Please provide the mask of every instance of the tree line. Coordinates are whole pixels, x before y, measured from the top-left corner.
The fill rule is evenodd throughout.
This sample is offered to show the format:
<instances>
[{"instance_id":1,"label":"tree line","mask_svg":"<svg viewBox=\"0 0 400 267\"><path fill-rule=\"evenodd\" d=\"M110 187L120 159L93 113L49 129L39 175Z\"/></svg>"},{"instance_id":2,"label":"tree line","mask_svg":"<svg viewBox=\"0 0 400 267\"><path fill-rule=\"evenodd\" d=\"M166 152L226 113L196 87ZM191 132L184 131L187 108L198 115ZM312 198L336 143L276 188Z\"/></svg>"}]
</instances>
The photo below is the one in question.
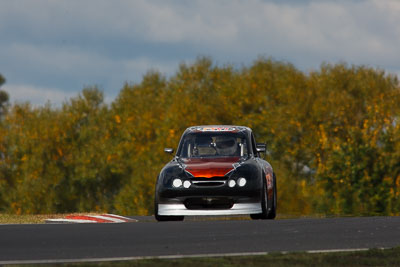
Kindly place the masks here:
<instances>
[{"instance_id":1,"label":"tree line","mask_svg":"<svg viewBox=\"0 0 400 267\"><path fill-rule=\"evenodd\" d=\"M278 181L279 214L345 214L360 215L383 214L391 215L400 213L400 126L399 121L400 101L400 87L397 77L382 70L364 66L350 66L346 64L322 64L318 70L304 72L289 63L262 58L255 61L249 66L238 67L230 65L217 66L210 58L200 58L192 64L181 64L174 75L167 77L156 71L147 72L140 83L126 83L112 103L105 103L102 91L95 87L84 88L79 95L63 103L61 107L54 107L49 103L39 108L28 103L9 103L7 93L1 93L0 118L0 212L22 214L100 211L134 215L152 214L155 182L161 167L172 158L163 152L164 147L176 147L182 132L191 125L212 124L246 125L252 128L258 141L267 143L266 159L274 166Z\"/></svg>"}]
</instances>

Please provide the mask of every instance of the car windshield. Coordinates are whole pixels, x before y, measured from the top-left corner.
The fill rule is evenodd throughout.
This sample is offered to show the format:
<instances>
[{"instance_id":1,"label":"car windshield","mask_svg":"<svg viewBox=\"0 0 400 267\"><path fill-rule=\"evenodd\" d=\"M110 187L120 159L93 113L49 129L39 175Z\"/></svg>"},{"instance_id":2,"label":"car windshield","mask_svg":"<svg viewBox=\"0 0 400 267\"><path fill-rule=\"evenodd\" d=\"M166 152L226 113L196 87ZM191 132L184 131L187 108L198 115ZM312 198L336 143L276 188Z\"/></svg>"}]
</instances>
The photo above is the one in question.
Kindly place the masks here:
<instances>
[{"instance_id":1,"label":"car windshield","mask_svg":"<svg viewBox=\"0 0 400 267\"><path fill-rule=\"evenodd\" d=\"M246 157L248 154L247 143L246 138L244 134L239 132L238 133L232 132L197 132L195 133L190 133L185 135L181 141L180 148L179 146L178 156L182 158L216 157Z\"/></svg>"}]
</instances>

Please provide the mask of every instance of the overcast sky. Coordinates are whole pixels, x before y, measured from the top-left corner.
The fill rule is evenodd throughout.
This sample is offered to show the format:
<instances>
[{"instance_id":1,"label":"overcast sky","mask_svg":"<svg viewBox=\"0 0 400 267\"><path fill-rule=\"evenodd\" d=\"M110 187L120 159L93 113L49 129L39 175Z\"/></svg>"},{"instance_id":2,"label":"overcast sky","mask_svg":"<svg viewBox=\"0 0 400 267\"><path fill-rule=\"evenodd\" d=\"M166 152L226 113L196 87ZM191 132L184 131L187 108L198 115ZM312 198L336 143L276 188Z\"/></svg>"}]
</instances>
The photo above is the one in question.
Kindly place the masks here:
<instances>
[{"instance_id":1,"label":"overcast sky","mask_svg":"<svg viewBox=\"0 0 400 267\"><path fill-rule=\"evenodd\" d=\"M199 56L209 56L218 64L249 65L260 56L268 57L293 63L297 68L306 71L319 68L322 62L336 63L341 61L358 65L362 64L383 69L396 75L400 75L400 0L289 1L241 0L194 0L188 1L160 0L0 0L0 72L8 81L2 88L10 94L12 103L28 101L36 105L44 104L48 99L55 106L76 95L86 86L97 85L104 91L107 101L111 102L119 92L125 82L140 83L143 75L150 70L156 70L168 76L175 73L180 63L192 63Z\"/></svg>"}]
</instances>

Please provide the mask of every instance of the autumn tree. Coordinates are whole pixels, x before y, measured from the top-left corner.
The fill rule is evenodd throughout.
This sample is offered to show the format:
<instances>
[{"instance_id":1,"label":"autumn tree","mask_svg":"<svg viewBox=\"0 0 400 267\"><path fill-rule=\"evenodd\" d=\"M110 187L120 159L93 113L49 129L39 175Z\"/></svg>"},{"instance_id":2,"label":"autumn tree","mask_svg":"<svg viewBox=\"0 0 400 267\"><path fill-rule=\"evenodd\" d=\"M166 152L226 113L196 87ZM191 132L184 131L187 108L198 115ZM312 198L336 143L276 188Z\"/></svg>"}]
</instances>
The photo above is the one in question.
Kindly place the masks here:
<instances>
[{"instance_id":1,"label":"autumn tree","mask_svg":"<svg viewBox=\"0 0 400 267\"><path fill-rule=\"evenodd\" d=\"M9 100L9 96L7 92L3 90L1 90L1 86L6 82L5 78L0 74L0 120L4 114L5 114L7 106Z\"/></svg>"},{"instance_id":2,"label":"autumn tree","mask_svg":"<svg viewBox=\"0 0 400 267\"><path fill-rule=\"evenodd\" d=\"M39 108L26 103L9 105L0 122L0 211L11 213L39 213L85 211L105 211L126 214L153 214L154 185L160 170L171 157L162 152L164 147L177 147L182 132L191 125L208 124L223 124L244 125L252 128L258 141L267 143L266 159L271 162L278 177L279 212L290 214L400 214L400 122L400 90L397 78L381 70L363 66L349 66L345 64L322 64L319 69L305 73L289 63L260 57L249 66L217 65L209 58L198 58L193 64L180 64L176 73L168 78L156 71L147 72L140 83L126 83L115 100L110 105L104 102L103 92L95 87L84 88L80 94L56 108L48 104Z\"/></svg>"}]
</instances>

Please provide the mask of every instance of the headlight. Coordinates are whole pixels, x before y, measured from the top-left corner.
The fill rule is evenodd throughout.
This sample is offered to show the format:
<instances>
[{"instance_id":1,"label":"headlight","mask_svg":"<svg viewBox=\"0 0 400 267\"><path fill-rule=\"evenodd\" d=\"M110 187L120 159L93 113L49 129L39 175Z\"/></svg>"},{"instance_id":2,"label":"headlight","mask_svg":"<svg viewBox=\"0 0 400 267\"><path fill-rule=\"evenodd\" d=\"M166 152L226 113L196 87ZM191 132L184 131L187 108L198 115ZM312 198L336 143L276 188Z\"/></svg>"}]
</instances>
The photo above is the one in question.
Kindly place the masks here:
<instances>
[{"instance_id":1,"label":"headlight","mask_svg":"<svg viewBox=\"0 0 400 267\"><path fill-rule=\"evenodd\" d=\"M183 182L183 184L184 188L189 188L191 186L191 182L187 180Z\"/></svg>"},{"instance_id":2,"label":"headlight","mask_svg":"<svg viewBox=\"0 0 400 267\"><path fill-rule=\"evenodd\" d=\"M174 187L177 188L182 186L182 180L177 178L178 179L174 179L172 184L173 184Z\"/></svg>"},{"instance_id":3,"label":"headlight","mask_svg":"<svg viewBox=\"0 0 400 267\"><path fill-rule=\"evenodd\" d=\"M229 180L228 182L228 186L230 187L234 187L236 184L237 183L233 180Z\"/></svg>"},{"instance_id":4,"label":"headlight","mask_svg":"<svg viewBox=\"0 0 400 267\"><path fill-rule=\"evenodd\" d=\"M245 186L246 182L247 182L245 178L242 177L238 179L237 182L240 187L241 187Z\"/></svg>"}]
</instances>

